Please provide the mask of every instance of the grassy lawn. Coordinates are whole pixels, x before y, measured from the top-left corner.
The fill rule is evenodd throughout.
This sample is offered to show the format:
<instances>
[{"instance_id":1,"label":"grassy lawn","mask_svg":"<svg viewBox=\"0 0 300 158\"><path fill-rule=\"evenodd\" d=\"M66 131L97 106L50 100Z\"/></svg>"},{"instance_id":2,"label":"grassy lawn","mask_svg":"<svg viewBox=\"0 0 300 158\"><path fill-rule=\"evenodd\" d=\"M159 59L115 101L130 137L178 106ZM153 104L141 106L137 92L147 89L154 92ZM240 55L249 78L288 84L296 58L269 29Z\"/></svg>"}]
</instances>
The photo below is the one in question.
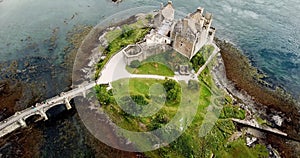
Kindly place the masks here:
<instances>
[{"instance_id":1,"label":"grassy lawn","mask_svg":"<svg viewBox=\"0 0 300 158\"><path fill-rule=\"evenodd\" d=\"M123 30L131 30L143 28L148 27L144 24L146 24L145 19L141 19L139 20L135 23L127 25L128 24L123 25L121 28L117 28L111 31L107 32L107 35L106 33L105 37L109 43L116 39L117 38L122 35Z\"/></svg>"},{"instance_id":2,"label":"grassy lawn","mask_svg":"<svg viewBox=\"0 0 300 158\"><path fill-rule=\"evenodd\" d=\"M128 93L126 92L129 91L131 95L132 94L137 94L148 95L150 87L154 84L163 84L164 80L152 79L141 79L134 78L130 79L123 79L113 82L112 85L116 92L114 93L116 94L120 94L120 96L121 96Z\"/></svg>"},{"instance_id":3,"label":"grassy lawn","mask_svg":"<svg viewBox=\"0 0 300 158\"><path fill-rule=\"evenodd\" d=\"M190 65L189 59L185 57L179 53L173 50L171 51L169 51L155 55L149 57L143 62L145 63L149 62L153 62L160 63L165 65L169 68L170 68L174 71L176 71L176 66L181 65Z\"/></svg>"},{"instance_id":4,"label":"grassy lawn","mask_svg":"<svg viewBox=\"0 0 300 158\"><path fill-rule=\"evenodd\" d=\"M228 138L236 131L235 125L233 123L229 118L236 118L243 119L245 116L245 111L237 107L232 106L232 101L230 97L215 86L210 73L208 69L203 73L199 76L200 86L200 96L199 103L196 115L190 127L175 141L171 143L168 147L164 147L157 150L156 151L146 152L146 156L151 157L179 157L183 158L190 157L210 157L213 155L216 157L268 157L268 152L265 146L259 144L252 147L247 147L245 141L245 137L244 135L237 140L231 141L233 142L228 142ZM203 123L214 123L209 121L205 120L205 117L208 112L208 107L211 107L211 99L217 97L223 96L225 102L220 105L213 105L216 107L220 106L225 108L219 110L219 112L214 112L212 109L212 115L220 116L212 127L207 134L203 137L199 137L198 133L199 133L200 128Z\"/></svg>"},{"instance_id":5,"label":"grassy lawn","mask_svg":"<svg viewBox=\"0 0 300 158\"><path fill-rule=\"evenodd\" d=\"M232 100L221 91L215 88L214 82L207 82L212 79L210 73L206 74L203 73L199 78L200 84L199 90L200 92L198 106L196 112L197 112L190 125L182 135L168 146L157 150L145 153L146 156L151 157L183 157L210 157L212 154L216 157L235 157L237 151L240 157L266 157L268 153L265 147L261 145L256 145L250 148L245 145L245 136L231 142L228 142L229 137L233 134L236 129L233 123L229 118L244 118L245 113L237 107L232 107ZM103 109L116 124L121 127L133 131L147 131L158 128L175 118L175 113L181 113L180 118L183 118L191 114L193 109L186 100L182 100L184 108L180 110L178 101L169 101L154 115L147 117L135 117L131 115L127 115L118 105L114 103L107 106L103 106ZM156 84L163 84L165 80L145 79L122 79L112 83L115 98L121 98L125 95L142 95L150 104L149 94L151 87ZM211 104L211 99L217 96L224 96L225 103L219 106L225 106L220 113L221 113L221 117L217 119L211 130L203 137L199 137L199 131L201 126L205 121L205 117ZM192 96L192 100L196 100L193 97L195 92L192 91L188 93L181 93L187 96ZM181 83L181 89L184 90L188 85L184 83ZM219 115L217 111L215 115ZM138 140L143 138L135 138Z\"/></svg>"},{"instance_id":6,"label":"grassy lawn","mask_svg":"<svg viewBox=\"0 0 300 158\"><path fill-rule=\"evenodd\" d=\"M142 63L142 65L137 68L132 68L128 66L126 68L130 73L137 74L150 74L154 75L169 76L174 76L174 72L167 66L163 64L156 62L144 62L146 63Z\"/></svg>"},{"instance_id":7,"label":"grassy lawn","mask_svg":"<svg viewBox=\"0 0 300 158\"><path fill-rule=\"evenodd\" d=\"M145 117L135 117L124 112L116 102L107 106L102 107L104 110L117 125L123 128L133 131L147 131L152 128L158 127L165 123L176 114L178 105L175 101L166 101L165 105L155 114L151 116ZM125 96L142 96L148 104L143 106L159 106L151 103L155 102L149 97L151 96L159 95L163 92L157 92L159 94L151 93L151 87L157 85L157 84L161 85L165 82L164 80L148 79L131 79L123 79L116 81L112 83L113 89L113 97L117 100L121 100ZM157 119L161 118L165 121L162 122ZM161 122L158 124L157 122Z\"/></svg>"}]
</instances>

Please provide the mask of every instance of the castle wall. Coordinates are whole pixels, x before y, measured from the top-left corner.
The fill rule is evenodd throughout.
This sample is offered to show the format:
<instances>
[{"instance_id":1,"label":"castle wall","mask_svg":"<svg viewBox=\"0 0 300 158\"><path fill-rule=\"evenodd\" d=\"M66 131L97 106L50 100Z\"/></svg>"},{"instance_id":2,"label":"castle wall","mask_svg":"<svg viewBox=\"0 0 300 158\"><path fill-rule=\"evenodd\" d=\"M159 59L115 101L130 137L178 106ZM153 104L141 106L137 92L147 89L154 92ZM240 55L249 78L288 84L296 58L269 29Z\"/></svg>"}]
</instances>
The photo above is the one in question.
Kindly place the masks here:
<instances>
[{"instance_id":1,"label":"castle wall","mask_svg":"<svg viewBox=\"0 0 300 158\"><path fill-rule=\"evenodd\" d=\"M122 51L124 55L124 60L127 65L130 65L132 61L137 60L142 61L146 59L146 58L150 56L159 54L167 51L172 49L173 48L168 45L164 44L159 44L151 46L150 46L145 43L141 43L140 45L142 49L141 52L135 55L129 55L124 51L126 48L122 50Z\"/></svg>"},{"instance_id":2,"label":"castle wall","mask_svg":"<svg viewBox=\"0 0 300 158\"><path fill-rule=\"evenodd\" d=\"M159 11L154 17L154 27L157 28L160 26L162 21L164 20L161 14L161 11Z\"/></svg>"},{"instance_id":3,"label":"castle wall","mask_svg":"<svg viewBox=\"0 0 300 158\"><path fill-rule=\"evenodd\" d=\"M201 32L200 31L196 44L195 42L195 47L193 52L193 56L194 55L206 44L208 40L207 39L207 34L206 30Z\"/></svg>"},{"instance_id":4,"label":"castle wall","mask_svg":"<svg viewBox=\"0 0 300 158\"><path fill-rule=\"evenodd\" d=\"M182 36L177 34L175 37L175 42L174 40L173 46L174 50L175 50L188 58L190 58L192 54L191 55L194 44L193 41L185 40L187 39Z\"/></svg>"},{"instance_id":5,"label":"castle wall","mask_svg":"<svg viewBox=\"0 0 300 158\"><path fill-rule=\"evenodd\" d=\"M208 41L210 43L212 43L214 39L215 33L215 28L211 28L209 32Z\"/></svg>"}]
</instances>

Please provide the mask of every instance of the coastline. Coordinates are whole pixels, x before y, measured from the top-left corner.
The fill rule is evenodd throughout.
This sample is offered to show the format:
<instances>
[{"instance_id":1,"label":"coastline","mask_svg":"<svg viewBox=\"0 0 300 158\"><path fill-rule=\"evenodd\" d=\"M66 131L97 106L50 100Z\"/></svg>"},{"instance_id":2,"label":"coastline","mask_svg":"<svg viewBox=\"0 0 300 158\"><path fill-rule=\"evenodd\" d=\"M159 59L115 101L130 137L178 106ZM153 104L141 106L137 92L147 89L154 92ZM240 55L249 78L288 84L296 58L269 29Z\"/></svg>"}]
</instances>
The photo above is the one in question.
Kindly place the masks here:
<instances>
[{"instance_id":1,"label":"coastline","mask_svg":"<svg viewBox=\"0 0 300 158\"><path fill-rule=\"evenodd\" d=\"M243 108L251 110L253 115L258 116L269 123L273 127L285 132L292 138L298 141L293 141L270 134L266 134L265 142L273 145L280 151L280 155L286 157L296 157L299 151L295 151L295 144L299 144L300 136L298 135L299 131L299 124L300 116L298 112L299 106L296 100L293 99L288 93L278 88L273 90L270 85L263 80L264 76L263 74L259 74L257 68L253 67L249 59L239 50L232 44L225 41L222 41L216 38L215 41L218 46L221 50L217 60L218 60L218 64L213 71L214 76L219 83L216 83L221 86L236 99L237 102L243 104ZM274 116L279 116L283 121L281 126L277 125ZM286 142L289 142L289 146Z\"/></svg>"}]
</instances>

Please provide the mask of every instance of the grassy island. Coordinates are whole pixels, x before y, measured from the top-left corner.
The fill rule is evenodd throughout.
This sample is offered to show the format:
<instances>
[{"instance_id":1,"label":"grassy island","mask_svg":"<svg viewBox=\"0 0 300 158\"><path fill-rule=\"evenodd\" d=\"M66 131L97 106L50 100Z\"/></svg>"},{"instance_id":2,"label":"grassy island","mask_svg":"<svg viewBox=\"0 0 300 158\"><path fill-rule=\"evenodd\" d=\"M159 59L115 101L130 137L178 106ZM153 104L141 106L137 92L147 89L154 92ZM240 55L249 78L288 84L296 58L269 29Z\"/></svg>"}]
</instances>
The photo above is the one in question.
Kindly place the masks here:
<instances>
[{"instance_id":1,"label":"grassy island","mask_svg":"<svg viewBox=\"0 0 300 158\"><path fill-rule=\"evenodd\" d=\"M191 125L176 141L172 142L169 146L161 148L157 150L145 153L146 156L151 157L209 157L213 155L217 157L235 157L238 151L240 157L268 157L268 152L264 146L259 144L252 147L247 147L245 141L245 137L243 136L235 140L230 140L235 133L236 129L230 118L245 119L245 111L236 106L233 106L231 98L215 86L208 67L199 77L199 86L200 96L196 115ZM126 98L131 97L135 103L139 104L139 106L148 106L148 104L152 102L149 95L149 89L151 85L158 84L164 85L168 80L142 79L122 79L112 83L113 89L108 91L98 91L99 96L104 96L108 97L110 101L107 105L103 106L103 109L116 124L121 127L133 131L150 131L162 127L172 119L178 110L179 102L179 98L184 94L178 93L173 100L167 99L165 104L155 115L147 117L132 116L128 114L117 104L116 99L123 101L132 109ZM157 66L153 67L153 63L145 63L145 66L134 70L133 72L139 70L143 74L152 74L151 70L158 68L161 73L152 73L167 76L173 74L174 72L164 67ZM199 130L203 124L209 127L211 126L211 130L203 137L199 137ZM208 112L210 117L214 117L217 119L215 123L211 125L206 119ZM223 102L218 105L212 103L213 99L217 97L223 98ZM215 107L217 111L208 111L210 107ZM114 89L125 90L114 94ZM135 107L135 110L139 110L144 107ZM189 113L187 110L187 116Z\"/></svg>"},{"instance_id":2,"label":"grassy island","mask_svg":"<svg viewBox=\"0 0 300 158\"><path fill-rule=\"evenodd\" d=\"M235 138L238 132L231 118L244 119L246 112L237 105L234 105L233 101L229 95L223 90L218 88L215 84L211 74L212 64L209 64L200 75L197 80L187 82L176 81L172 79L126 78L115 81L111 83L112 88L105 85L99 85L95 87L98 99L101 105L101 110L105 112L117 126L132 131L151 131L162 127L170 122L179 111L183 117L192 113L190 105L187 103L185 108L180 110L180 102L184 102L184 96L189 96L193 97L200 93L198 97L192 100L198 100L194 106L196 106L195 116L190 124L179 138L167 146L158 149L154 151L143 153L148 157L180 157L184 158L189 157L255 157L268 157L268 152L265 146L258 144L248 147L245 141L246 134L242 133L239 137ZM128 72L135 74L160 75L161 76L172 77L178 69L178 65L186 65L190 71L196 72L205 62L215 48L209 45L202 48L194 57L191 61L175 51L170 51L151 56L139 63L135 63L133 67L127 66L126 68ZM116 53L127 45L135 43L140 40L149 32L150 28L139 28L127 30L113 30L107 34L109 43L107 48L103 52L108 57L97 64L96 78L98 78L101 70L108 60ZM157 113L149 116L143 117L137 115L146 111L152 111L148 109L150 108ZM183 89L194 89L187 93L183 93ZM182 126L182 123L178 123L177 126ZM141 144L144 141L140 140Z\"/></svg>"}]
</instances>

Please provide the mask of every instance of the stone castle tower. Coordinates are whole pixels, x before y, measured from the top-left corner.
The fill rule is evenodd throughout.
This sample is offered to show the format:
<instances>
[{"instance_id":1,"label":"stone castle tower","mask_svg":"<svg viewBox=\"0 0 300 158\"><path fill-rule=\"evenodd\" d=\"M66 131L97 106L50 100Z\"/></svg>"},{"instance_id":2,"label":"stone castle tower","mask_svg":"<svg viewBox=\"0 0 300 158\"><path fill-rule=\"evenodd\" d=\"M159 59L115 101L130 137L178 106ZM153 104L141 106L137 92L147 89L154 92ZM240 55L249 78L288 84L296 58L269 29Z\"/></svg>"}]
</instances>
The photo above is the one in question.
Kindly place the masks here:
<instances>
[{"instance_id":1,"label":"stone castle tower","mask_svg":"<svg viewBox=\"0 0 300 158\"><path fill-rule=\"evenodd\" d=\"M172 36L171 36L173 43L173 48L180 53L187 57L191 59L206 43L212 42L215 34L215 28L211 27L212 21L212 14L208 13L207 12L204 16L203 14L203 10L205 9L199 7L195 12L180 20L176 23L172 32Z\"/></svg>"},{"instance_id":2,"label":"stone castle tower","mask_svg":"<svg viewBox=\"0 0 300 158\"><path fill-rule=\"evenodd\" d=\"M199 7L195 12L190 14L184 18L178 21L174 21L174 16L175 10L171 1L169 1L166 5L161 7L161 8L154 18L154 26L159 31L161 35L168 36L170 39L172 47L177 51L190 59L207 43L212 42L215 34L215 28L211 27L213 15L210 13L203 14L204 9Z\"/></svg>"}]
</instances>

